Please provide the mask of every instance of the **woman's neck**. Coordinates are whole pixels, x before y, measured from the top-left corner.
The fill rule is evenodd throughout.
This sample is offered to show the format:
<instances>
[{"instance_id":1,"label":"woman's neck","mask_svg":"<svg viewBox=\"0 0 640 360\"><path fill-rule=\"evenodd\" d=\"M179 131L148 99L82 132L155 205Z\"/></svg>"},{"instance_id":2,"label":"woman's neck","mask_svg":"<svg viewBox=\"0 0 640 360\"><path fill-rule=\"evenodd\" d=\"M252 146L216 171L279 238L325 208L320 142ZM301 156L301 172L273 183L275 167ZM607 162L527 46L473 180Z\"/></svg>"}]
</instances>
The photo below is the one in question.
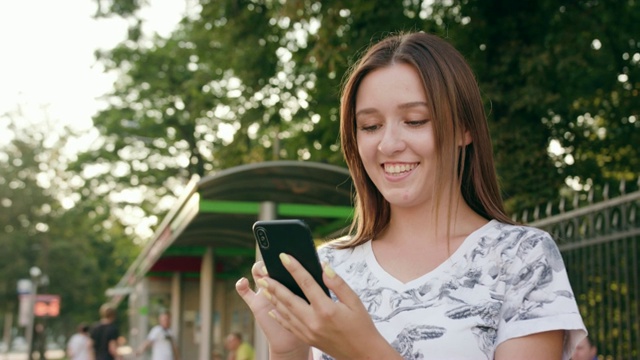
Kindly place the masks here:
<instances>
[{"instance_id":1,"label":"woman's neck","mask_svg":"<svg viewBox=\"0 0 640 360\"><path fill-rule=\"evenodd\" d=\"M485 224L487 220L475 213L462 199L449 209L445 203L437 209L430 203L425 203L418 207L407 208L403 207L391 207L391 218L388 226L378 238L382 239L394 239L394 241L420 241L423 245L425 241L433 245L448 243L450 239L465 237Z\"/></svg>"}]
</instances>

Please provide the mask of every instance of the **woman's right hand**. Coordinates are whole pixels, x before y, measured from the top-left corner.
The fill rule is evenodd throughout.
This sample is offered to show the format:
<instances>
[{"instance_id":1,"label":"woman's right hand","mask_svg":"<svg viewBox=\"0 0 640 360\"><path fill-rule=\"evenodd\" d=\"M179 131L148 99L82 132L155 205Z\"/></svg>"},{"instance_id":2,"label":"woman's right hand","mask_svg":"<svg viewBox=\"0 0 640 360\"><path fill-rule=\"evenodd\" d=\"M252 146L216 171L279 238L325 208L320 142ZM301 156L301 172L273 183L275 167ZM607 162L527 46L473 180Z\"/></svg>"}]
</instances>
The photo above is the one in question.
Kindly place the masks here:
<instances>
[{"instance_id":1,"label":"woman's right hand","mask_svg":"<svg viewBox=\"0 0 640 360\"><path fill-rule=\"evenodd\" d=\"M308 359L309 355L310 347L290 332L277 323L277 321L269 315L269 311L275 310L273 306L267 297L271 296L265 289L259 289L257 293L251 289L249 282L246 278L241 278L236 284L236 289L238 293L249 307L260 327L264 333L269 343L270 359ZM252 276L255 282L268 277L263 261L257 261L252 268Z\"/></svg>"}]
</instances>

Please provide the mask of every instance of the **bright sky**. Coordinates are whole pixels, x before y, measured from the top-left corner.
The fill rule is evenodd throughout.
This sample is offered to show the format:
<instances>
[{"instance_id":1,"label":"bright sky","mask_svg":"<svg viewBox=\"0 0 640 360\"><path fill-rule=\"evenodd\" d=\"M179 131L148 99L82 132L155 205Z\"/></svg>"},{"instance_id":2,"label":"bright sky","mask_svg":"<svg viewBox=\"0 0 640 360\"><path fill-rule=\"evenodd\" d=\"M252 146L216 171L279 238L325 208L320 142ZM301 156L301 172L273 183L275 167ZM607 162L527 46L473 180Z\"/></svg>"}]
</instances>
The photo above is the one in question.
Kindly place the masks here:
<instances>
[{"instance_id":1,"label":"bright sky","mask_svg":"<svg viewBox=\"0 0 640 360\"><path fill-rule=\"evenodd\" d=\"M10 139L1 115L21 109L24 116L24 124L42 123L46 117L58 124L69 124L78 129L89 129L92 125L91 118L100 105L97 97L109 91L115 79L114 75L103 73L101 65L95 62L94 51L98 48L111 49L126 37L127 22L119 18L95 20L91 17L96 12L97 0L20 0L16 1L0 1L0 126L0 145ZM185 12L185 0L149 0L151 5L140 13L147 21L145 31L153 31L167 37Z\"/></svg>"},{"instance_id":2,"label":"bright sky","mask_svg":"<svg viewBox=\"0 0 640 360\"><path fill-rule=\"evenodd\" d=\"M94 53L96 49L111 49L126 38L128 22L120 18L95 20L92 16L96 13L98 0L24 0L0 1L0 145L8 143L14 135L7 129L8 119L7 114L21 114L11 116L19 120L18 127L39 126L55 137L56 128L62 130L64 125L69 125L78 130L87 130L86 135L66 147L69 151L76 152L88 146L98 133L92 129L92 117L101 107L99 97L110 91L116 78L115 74L105 74L101 65L95 61ZM140 15L144 20L143 32L148 35L155 33L167 38L185 13L187 0L148 0L149 6L142 9ZM137 219L135 231L143 237L149 237L152 233L153 219ZM47 123L54 124L54 129L48 127Z\"/></svg>"}]
</instances>

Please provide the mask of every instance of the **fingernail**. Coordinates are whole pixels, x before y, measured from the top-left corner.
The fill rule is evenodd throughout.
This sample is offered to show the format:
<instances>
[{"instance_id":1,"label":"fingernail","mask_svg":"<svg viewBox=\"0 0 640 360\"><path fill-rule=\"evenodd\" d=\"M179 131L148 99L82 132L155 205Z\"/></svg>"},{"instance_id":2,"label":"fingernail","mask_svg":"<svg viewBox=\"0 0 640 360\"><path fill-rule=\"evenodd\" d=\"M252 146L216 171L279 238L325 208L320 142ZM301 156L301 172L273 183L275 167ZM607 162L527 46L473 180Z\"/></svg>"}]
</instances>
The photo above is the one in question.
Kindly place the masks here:
<instances>
[{"instance_id":1,"label":"fingernail","mask_svg":"<svg viewBox=\"0 0 640 360\"><path fill-rule=\"evenodd\" d=\"M291 261L288 255L284 253L280 253L279 256L280 259L283 264L287 265L291 263Z\"/></svg>"},{"instance_id":2,"label":"fingernail","mask_svg":"<svg viewBox=\"0 0 640 360\"><path fill-rule=\"evenodd\" d=\"M276 319L276 316L274 310L272 310L268 312L268 315L274 319Z\"/></svg>"},{"instance_id":3,"label":"fingernail","mask_svg":"<svg viewBox=\"0 0 640 360\"><path fill-rule=\"evenodd\" d=\"M272 299L272 295L270 293L266 288L262 288L261 291L268 300L271 300Z\"/></svg>"},{"instance_id":4,"label":"fingernail","mask_svg":"<svg viewBox=\"0 0 640 360\"><path fill-rule=\"evenodd\" d=\"M262 279L258 279L257 282L258 286L262 288L267 288L268 286L268 284L266 280Z\"/></svg>"},{"instance_id":5,"label":"fingernail","mask_svg":"<svg viewBox=\"0 0 640 360\"><path fill-rule=\"evenodd\" d=\"M263 275L268 275L268 272L266 266L262 266L261 271Z\"/></svg>"},{"instance_id":6,"label":"fingernail","mask_svg":"<svg viewBox=\"0 0 640 360\"><path fill-rule=\"evenodd\" d=\"M330 278L334 278L336 275L335 271L328 265L328 264L324 266L324 271L326 275Z\"/></svg>"}]
</instances>

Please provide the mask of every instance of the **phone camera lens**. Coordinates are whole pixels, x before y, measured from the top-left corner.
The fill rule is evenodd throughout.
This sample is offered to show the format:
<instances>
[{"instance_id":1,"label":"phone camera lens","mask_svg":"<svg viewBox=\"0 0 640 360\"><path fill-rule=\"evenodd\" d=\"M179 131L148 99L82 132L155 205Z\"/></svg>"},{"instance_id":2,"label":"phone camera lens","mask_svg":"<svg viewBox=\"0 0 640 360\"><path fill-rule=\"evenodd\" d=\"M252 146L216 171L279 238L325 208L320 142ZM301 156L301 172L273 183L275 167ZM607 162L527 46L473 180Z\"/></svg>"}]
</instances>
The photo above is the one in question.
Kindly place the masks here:
<instances>
[{"instance_id":1,"label":"phone camera lens","mask_svg":"<svg viewBox=\"0 0 640 360\"><path fill-rule=\"evenodd\" d=\"M263 228L258 228L256 232L258 240L259 245L263 248L268 248L269 246L269 242L267 237L266 230Z\"/></svg>"}]
</instances>

